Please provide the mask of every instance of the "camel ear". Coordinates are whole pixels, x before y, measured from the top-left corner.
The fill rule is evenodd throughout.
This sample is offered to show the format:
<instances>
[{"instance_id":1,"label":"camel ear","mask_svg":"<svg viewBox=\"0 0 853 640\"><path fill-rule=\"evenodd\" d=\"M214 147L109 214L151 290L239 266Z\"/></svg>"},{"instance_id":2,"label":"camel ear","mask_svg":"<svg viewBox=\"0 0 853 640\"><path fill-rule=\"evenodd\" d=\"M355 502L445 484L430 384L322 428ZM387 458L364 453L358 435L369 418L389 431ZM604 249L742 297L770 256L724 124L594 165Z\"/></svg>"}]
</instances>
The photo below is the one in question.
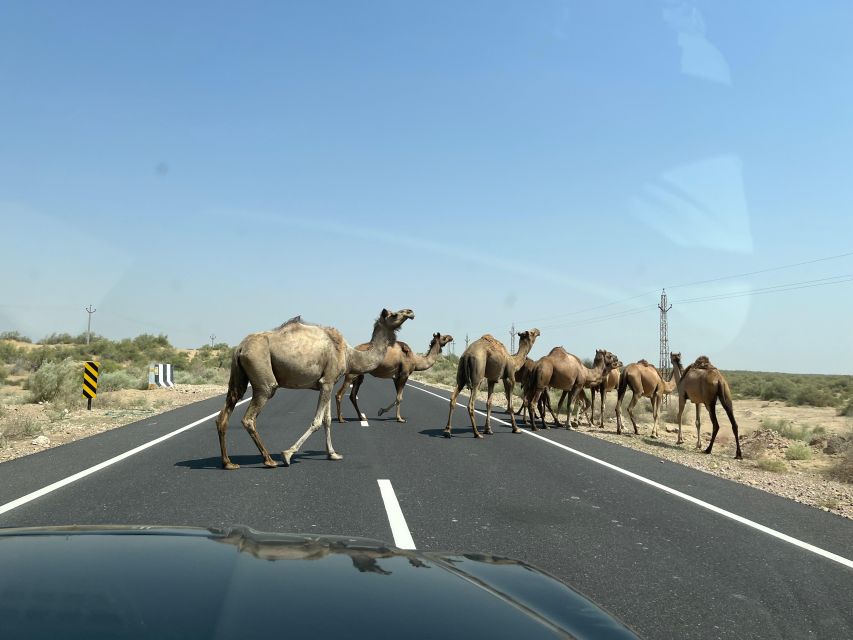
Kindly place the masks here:
<instances>
[{"instance_id":1,"label":"camel ear","mask_svg":"<svg viewBox=\"0 0 853 640\"><path fill-rule=\"evenodd\" d=\"M391 313L386 309L384 307L380 315L380 318L385 318Z\"/></svg>"}]
</instances>

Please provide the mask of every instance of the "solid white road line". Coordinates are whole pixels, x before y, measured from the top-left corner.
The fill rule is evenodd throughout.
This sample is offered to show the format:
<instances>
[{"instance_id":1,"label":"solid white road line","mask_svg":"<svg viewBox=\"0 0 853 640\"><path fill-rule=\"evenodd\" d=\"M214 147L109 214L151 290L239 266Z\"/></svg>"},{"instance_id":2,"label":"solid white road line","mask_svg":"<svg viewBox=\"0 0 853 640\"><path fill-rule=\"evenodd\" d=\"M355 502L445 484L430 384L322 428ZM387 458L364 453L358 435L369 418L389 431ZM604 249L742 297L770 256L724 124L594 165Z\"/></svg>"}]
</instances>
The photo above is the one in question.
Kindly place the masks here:
<instances>
[{"instance_id":1,"label":"solid white road line","mask_svg":"<svg viewBox=\"0 0 853 640\"><path fill-rule=\"evenodd\" d=\"M527 430L521 430L524 434L533 437L636 480L713 512L784 541L798 547L843 565L849 568L853 568L853 560L849 559L803 541L694 497L635 473L545 437L537 433ZM449 402L449 398L421 387L412 385L416 389ZM492 416L492 420L510 427L510 423ZM478 415L485 416L484 412L474 410ZM457 406L466 407L461 403L457 402Z\"/></svg>"},{"instance_id":2,"label":"solid white road line","mask_svg":"<svg viewBox=\"0 0 853 640\"><path fill-rule=\"evenodd\" d=\"M0 514L5 513L59 489L138 453L199 425L217 416L220 411L216 412L178 429L86 469L0 506ZM249 402L251 397L238 402L236 406Z\"/></svg>"},{"instance_id":3,"label":"solid white road line","mask_svg":"<svg viewBox=\"0 0 853 640\"><path fill-rule=\"evenodd\" d=\"M360 423L362 427L368 427L369 425L366 415L362 413L360 417L361 418Z\"/></svg>"},{"instance_id":4,"label":"solid white road line","mask_svg":"<svg viewBox=\"0 0 853 640\"><path fill-rule=\"evenodd\" d=\"M389 479L377 479L391 528L395 546L401 549L405 549L412 550L416 549L415 545L391 483Z\"/></svg>"}]
</instances>

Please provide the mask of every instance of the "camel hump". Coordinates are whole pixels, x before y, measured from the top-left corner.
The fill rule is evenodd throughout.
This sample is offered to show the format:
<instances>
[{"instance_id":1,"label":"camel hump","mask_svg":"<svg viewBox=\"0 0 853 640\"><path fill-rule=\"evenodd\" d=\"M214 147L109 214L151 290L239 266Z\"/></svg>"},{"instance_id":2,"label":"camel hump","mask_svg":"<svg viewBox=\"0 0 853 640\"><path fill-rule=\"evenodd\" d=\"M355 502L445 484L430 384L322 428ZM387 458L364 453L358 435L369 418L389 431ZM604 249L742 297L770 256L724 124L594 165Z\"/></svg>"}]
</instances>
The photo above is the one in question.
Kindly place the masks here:
<instances>
[{"instance_id":1,"label":"camel hump","mask_svg":"<svg viewBox=\"0 0 853 640\"><path fill-rule=\"evenodd\" d=\"M700 356L694 361L693 366L700 369L715 369L716 367L711 363L710 359L705 355Z\"/></svg>"},{"instance_id":2,"label":"camel hump","mask_svg":"<svg viewBox=\"0 0 853 640\"><path fill-rule=\"evenodd\" d=\"M653 366L650 362L645 359L642 359L637 362L637 364L647 367L653 367Z\"/></svg>"},{"instance_id":3,"label":"camel hump","mask_svg":"<svg viewBox=\"0 0 853 640\"><path fill-rule=\"evenodd\" d=\"M412 351L410 347L407 343L401 341L397 341L397 344L405 356L411 356L413 352Z\"/></svg>"},{"instance_id":4,"label":"camel hump","mask_svg":"<svg viewBox=\"0 0 853 640\"><path fill-rule=\"evenodd\" d=\"M306 326L320 326L315 323L306 322L302 318L300 314L289 319L277 327L276 326L276 330L279 330L291 325L300 324Z\"/></svg>"}]
</instances>

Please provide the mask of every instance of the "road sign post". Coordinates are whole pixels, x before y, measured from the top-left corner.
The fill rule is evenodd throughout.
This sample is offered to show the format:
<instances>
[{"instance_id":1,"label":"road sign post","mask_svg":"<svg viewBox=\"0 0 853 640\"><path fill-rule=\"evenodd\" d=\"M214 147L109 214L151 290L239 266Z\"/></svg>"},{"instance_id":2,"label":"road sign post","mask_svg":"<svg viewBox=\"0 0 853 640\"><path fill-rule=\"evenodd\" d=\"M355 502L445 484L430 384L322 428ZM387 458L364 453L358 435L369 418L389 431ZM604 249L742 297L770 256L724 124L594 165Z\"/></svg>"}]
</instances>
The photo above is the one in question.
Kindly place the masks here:
<instances>
[{"instance_id":1,"label":"road sign post","mask_svg":"<svg viewBox=\"0 0 853 640\"><path fill-rule=\"evenodd\" d=\"M83 391L82 395L87 398L87 409L91 411L92 405L92 400L96 397L99 373L99 362L95 361L87 361L84 366L83 379Z\"/></svg>"}]
</instances>

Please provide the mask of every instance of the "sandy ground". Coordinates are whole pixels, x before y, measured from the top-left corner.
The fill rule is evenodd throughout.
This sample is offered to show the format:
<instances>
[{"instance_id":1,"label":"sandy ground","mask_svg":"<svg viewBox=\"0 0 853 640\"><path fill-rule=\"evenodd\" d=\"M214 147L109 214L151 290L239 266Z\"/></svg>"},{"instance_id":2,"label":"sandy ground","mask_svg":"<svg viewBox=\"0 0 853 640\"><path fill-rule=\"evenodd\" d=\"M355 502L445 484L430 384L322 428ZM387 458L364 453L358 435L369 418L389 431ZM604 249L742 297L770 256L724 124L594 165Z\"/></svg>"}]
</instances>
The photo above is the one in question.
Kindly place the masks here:
<instances>
[{"instance_id":1,"label":"sandy ground","mask_svg":"<svg viewBox=\"0 0 853 640\"><path fill-rule=\"evenodd\" d=\"M17 387L4 387L0 396L0 432L7 432L7 436L0 439L0 462L27 455L48 448L83 438L134 422L188 404L225 393L226 385L176 385L175 389L135 390L124 390L99 394L95 400L91 411L85 410L85 404L71 411L57 409L48 404L23 404L26 392Z\"/></svg>"},{"instance_id":2,"label":"sandy ground","mask_svg":"<svg viewBox=\"0 0 853 640\"><path fill-rule=\"evenodd\" d=\"M616 394L610 393L607 399L604 428L590 427L583 416L578 430L591 436L643 451L660 458L662 462L674 462L725 478L853 519L853 485L828 478L827 471L840 460L841 453L829 454L824 452L827 444L833 437L850 438L853 434L853 418L838 416L834 408L802 407L787 406L783 403L758 400L735 400L735 415L738 422L744 460L734 461L734 439L727 418L721 409L717 412L721 427L712 454L707 455L696 449L695 408L689 403L684 412L682 429L684 444L677 445L676 423L661 422L659 439L650 438L652 415L644 409L650 405L647 399L641 400L635 413L640 435L634 435L625 408L627 401L623 404L623 419L629 433L617 434L613 408ZM823 427L826 434L809 447L812 455L811 460L786 460L785 453L788 447L798 442L782 437L761 423L768 420L786 420L796 426ZM701 414L703 446L710 440L711 422L704 407ZM784 465L784 470L777 472L764 470L758 465L774 460ZM492 406L506 409L505 395L495 393ZM441 389L452 390L448 385L429 383ZM485 401L485 391L478 393L478 400ZM517 409L522 401L515 397L514 404ZM478 416L478 425L482 424L483 417Z\"/></svg>"}]
</instances>

